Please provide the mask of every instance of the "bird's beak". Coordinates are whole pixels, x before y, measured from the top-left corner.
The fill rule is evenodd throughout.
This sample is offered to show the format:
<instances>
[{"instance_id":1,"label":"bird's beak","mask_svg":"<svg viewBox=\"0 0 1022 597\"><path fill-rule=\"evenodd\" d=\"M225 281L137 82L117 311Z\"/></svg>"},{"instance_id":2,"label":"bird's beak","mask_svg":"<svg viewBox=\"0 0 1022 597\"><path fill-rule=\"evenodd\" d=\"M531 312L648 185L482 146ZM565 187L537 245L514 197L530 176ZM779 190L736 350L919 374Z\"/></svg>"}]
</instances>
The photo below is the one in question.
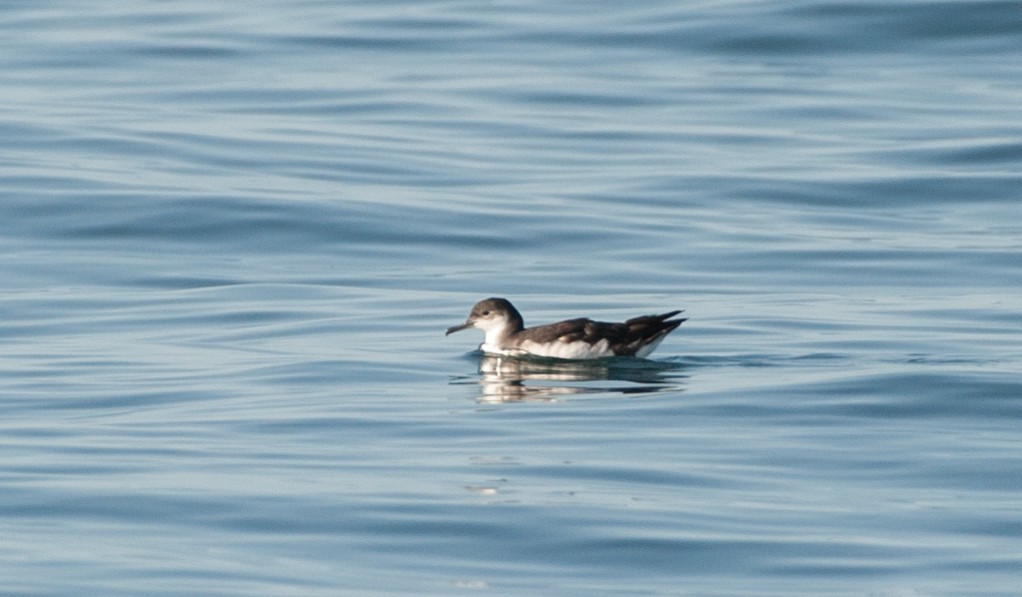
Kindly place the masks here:
<instances>
[{"instance_id":1,"label":"bird's beak","mask_svg":"<svg viewBox=\"0 0 1022 597\"><path fill-rule=\"evenodd\" d=\"M451 327L446 330L445 336L471 327L473 326L473 322L467 320L465 323Z\"/></svg>"}]
</instances>

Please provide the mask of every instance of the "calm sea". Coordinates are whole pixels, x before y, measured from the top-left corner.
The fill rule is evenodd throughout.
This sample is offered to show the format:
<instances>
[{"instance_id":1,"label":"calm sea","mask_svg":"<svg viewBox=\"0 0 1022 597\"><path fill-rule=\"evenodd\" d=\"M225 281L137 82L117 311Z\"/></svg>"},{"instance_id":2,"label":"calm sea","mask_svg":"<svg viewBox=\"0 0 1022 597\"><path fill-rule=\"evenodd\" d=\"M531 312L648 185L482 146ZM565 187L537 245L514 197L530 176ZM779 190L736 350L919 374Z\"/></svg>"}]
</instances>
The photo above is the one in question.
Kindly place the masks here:
<instances>
[{"instance_id":1,"label":"calm sea","mask_svg":"<svg viewBox=\"0 0 1022 597\"><path fill-rule=\"evenodd\" d=\"M0 6L0 594L82 596L644 595L747 596L788 595L975 596L1020 594L1022 568L1022 5L1014 1L727 1L212 1L31 0ZM605 321L682 308L690 319L646 362L498 365L476 354L479 332L442 336L479 298L511 298L531 324L584 315Z\"/></svg>"}]
</instances>

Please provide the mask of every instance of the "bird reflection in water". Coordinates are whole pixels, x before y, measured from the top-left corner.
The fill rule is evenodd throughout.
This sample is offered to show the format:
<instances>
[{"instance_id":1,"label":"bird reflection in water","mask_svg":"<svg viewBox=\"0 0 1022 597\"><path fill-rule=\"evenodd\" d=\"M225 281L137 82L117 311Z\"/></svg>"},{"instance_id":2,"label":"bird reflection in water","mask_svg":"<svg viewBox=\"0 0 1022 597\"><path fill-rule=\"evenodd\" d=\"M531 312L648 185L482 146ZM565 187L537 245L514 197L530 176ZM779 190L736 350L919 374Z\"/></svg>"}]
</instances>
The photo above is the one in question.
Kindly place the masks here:
<instances>
[{"instance_id":1,"label":"bird reflection in water","mask_svg":"<svg viewBox=\"0 0 1022 597\"><path fill-rule=\"evenodd\" d=\"M618 358L578 361L553 359L513 358L483 355L479 362L479 378L465 377L457 378L451 382L457 384L477 383L480 387L477 401L488 403L526 401L555 401L569 395L598 393L643 394L681 390L679 383L687 377L680 372L682 365L677 363L627 358Z\"/></svg>"}]
</instances>

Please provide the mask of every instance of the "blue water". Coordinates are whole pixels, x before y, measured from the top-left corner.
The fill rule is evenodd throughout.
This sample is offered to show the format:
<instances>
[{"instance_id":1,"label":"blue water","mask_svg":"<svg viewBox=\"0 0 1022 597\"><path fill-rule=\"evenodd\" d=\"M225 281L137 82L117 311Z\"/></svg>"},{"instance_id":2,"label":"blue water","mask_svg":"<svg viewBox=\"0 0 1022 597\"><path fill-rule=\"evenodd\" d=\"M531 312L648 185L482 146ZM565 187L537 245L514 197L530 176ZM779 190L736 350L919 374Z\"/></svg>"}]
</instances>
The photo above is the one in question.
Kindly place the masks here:
<instances>
[{"instance_id":1,"label":"blue water","mask_svg":"<svg viewBox=\"0 0 1022 597\"><path fill-rule=\"evenodd\" d=\"M506 2L38 1L0 4L0 595L962 595L1017 595L1022 581L1022 12L1017 2L911 1ZM442 334L486 296L507 296L532 324L585 315L606 321L682 308L690 319L645 362L498 365L474 352L479 333Z\"/></svg>"}]
</instances>

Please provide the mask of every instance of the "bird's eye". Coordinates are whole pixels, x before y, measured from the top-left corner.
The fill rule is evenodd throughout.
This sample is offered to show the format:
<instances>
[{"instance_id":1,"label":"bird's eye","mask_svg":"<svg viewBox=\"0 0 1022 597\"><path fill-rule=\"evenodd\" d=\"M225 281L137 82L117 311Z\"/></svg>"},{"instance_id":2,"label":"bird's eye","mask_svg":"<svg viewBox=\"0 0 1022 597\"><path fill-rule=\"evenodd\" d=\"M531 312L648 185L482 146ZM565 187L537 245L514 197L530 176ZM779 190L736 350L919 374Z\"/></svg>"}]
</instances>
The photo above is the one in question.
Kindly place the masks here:
<instances>
[{"instance_id":1,"label":"bird's eye","mask_svg":"<svg viewBox=\"0 0 1022 597\"><path fill-rule=\"evenodd\" d=\"M488 310L484 310L482 313L483 317L488 316L490 315L490 311Z\"/></svg>"}]
</instances>

